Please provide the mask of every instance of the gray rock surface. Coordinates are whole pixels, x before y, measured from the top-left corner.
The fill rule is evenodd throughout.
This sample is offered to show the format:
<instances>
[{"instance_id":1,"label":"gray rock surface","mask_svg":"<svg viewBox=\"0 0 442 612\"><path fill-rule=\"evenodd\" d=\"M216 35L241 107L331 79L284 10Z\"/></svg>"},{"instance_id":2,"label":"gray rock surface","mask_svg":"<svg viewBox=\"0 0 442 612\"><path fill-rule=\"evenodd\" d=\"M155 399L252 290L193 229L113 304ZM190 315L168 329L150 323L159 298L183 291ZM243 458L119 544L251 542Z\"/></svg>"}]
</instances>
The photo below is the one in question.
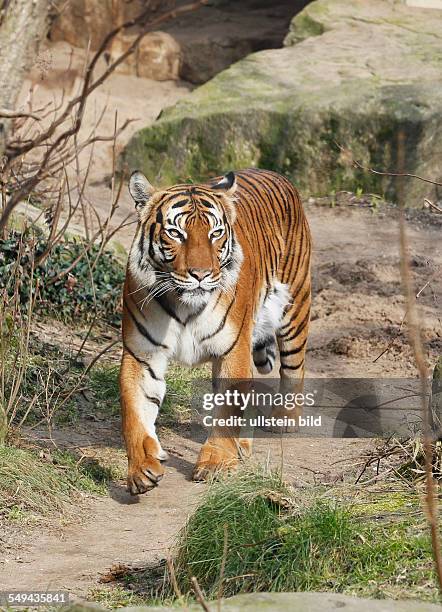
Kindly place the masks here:
<instances>
[{"instance_id":1,"label":"gray rock surface","mask_svg":"<svg viewBox=\"0 0 442 612\"><path fill-rule=\"evenodd\" d=\"M335 611L344 612L434 612L441 610L441 606L413 600L379 600L355 598L334 593L256 593L239 595L222 601L222 612L331 612ZM122 609L128 612L171 612L182 608L144 607L129 607ZM92 612L96 607L85 605L76 605L62 609L66 612ZM186 608L190 612L195 612L202 609L200 605L193 605ZM209 605L210 609L217 610L216 602Z\"/></svg>"},{"instance_id":2,"label":"gray rock surface","mask_svg":"<svg viewBox=\"0 0 442 612\"><path fill-rule=\"evenodd\" d=\"M189 178L200 180L227 170L249 166L260 166L286 173L304 192L323 194L343 189L371 191L393 199L401 199L408 205L421 206L424 196L436 200L440 197L433 185L412 179L399 180L365 172L351 165L352 158L379 170L410 172L442 181L442 21L440 11L414 8L388 0L353 0L316 0L294 18L284 48L255 53L233 65L163 114L152 126L137 133L126 148L123 158L130 168L139 167L154 181L166 184ZM348 149L343 153L336 143Z\"/></svg>"}]
</instances>

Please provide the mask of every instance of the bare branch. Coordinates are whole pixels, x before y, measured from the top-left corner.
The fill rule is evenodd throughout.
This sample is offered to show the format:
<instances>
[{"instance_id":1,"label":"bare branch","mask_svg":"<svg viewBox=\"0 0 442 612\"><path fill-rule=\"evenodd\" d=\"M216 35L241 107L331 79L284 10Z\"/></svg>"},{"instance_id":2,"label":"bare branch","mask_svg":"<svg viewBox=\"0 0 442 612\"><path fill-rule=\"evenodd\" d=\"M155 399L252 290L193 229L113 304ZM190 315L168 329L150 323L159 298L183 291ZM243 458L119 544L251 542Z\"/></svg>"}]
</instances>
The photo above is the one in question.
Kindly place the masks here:
<instances>
[{"instance_id":1,"label":"bare branch","mask_svg":"<svg viewBox=\"0 0 442 612\"><path fill-rule=\"evenodd\" d=\"M12 111L4 108L0 108L0 117L11 119L20 118L31 118L37 121L41 121L41 117L38 115L33 113L22 111Z\"/></svg>"},{"instance_id":2,"label":"bare branch","mask_svg":"<svg viewBox=\"0 0 442 612\"><path fill-rule=\"evenodd\" d=\"M439 584L439 588L442 593L442 562L438 523L438 513L435 486L433 475L432 461L433 451L431 433L431 419L430 408L427 400L428 392L428 365L424 353L424 348L417 304L413 289L408 256L409 251L404 212L401 206L400 223L400 238L401 270L405 296L407 301L407 315L410 344L413 350L421 385L421 403L424 427L423 434L423 444L425 459L426 491L425 495L436 573Z\"/></svg>"},{"instance_id":3,"label":"bare branch","mask_svg":"<svg viewBox=\"0 0 442 612\"><path fill-rule=\"evenodd\" d=\"M196 577L194 575L191 579L192 587L193 589L198 602L201 606L204 611L206 612L210 612L210 608L205 600L202 592Z\"/></svg>"},{"instance_id":4,"label":"bare branch","mask_svg":"<svg viewBox=\"0 0 442 612\"><path fill-rule=\"evenodd\" d=\"M382 176L412 178L437 186L442 186L442 183L417 175L411 173L397 172L380 171L372 168L368 166L365 166L358 161L354 159L352 155L350 150L344 147L335 141L334 141L336 145L339 149L351 163L353 165L357 168L371 173L372 174Z\"/></svg>"},{"instance_id":5,"label":"bare branch","mask_svg":"<svg viewBox=\"0 0 442 612\"><path fill-rule=\"evenodd\" d=\"M149 9L145 11L137 18L126 22L114 29L107 35L87 66L81 91L79 95L70 100L61 114L51 122L48 128L33 138L25 141L10 142L6 148L6 163L1 174L6 177L16 159L43 145L47 150L40 161L34 174L25 180L4 205L0 219L0 233L4 230L12 212L19 202L27 197L47 175L48 165L54 173L54 155L59 155L65 165L66 161L63 151L70 139L78 134L82 123L85 108L89 95L106 80L124 60L134 52L149 29L182 14L196 10L208 2L205 0L199 0L165 12L159 16L146 22L149 15ZM119 33L138 25L143 26L143 30L134 40L130 47L108 66L100 76L93 80L94 70L99 60L110 44ZM70 121L73 112L75 117L70 127L64 129L51 143L51 138L55 135L58 129ZM88 143L95 142L93 138Z\"/></svg>"}]
</instances>

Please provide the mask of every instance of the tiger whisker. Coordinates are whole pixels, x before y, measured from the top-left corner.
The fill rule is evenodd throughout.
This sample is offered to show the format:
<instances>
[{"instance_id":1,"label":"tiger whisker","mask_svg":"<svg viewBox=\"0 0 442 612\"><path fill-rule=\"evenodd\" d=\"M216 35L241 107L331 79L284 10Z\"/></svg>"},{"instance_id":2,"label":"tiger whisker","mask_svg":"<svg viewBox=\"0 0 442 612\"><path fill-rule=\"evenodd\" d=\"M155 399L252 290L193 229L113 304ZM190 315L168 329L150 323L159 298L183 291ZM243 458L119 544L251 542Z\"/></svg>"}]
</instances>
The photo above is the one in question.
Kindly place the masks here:
<instances>
[{"instance_id":1,"label":"tiger whisker","mask_svg":"<svg viewBox=\"0 0 442 612\"><path fill-rule=\"evenodd\" d=\"M142 301L140 307L141 310L153 299L173 289L173 283L169 281L159 281L161 282L155 283Z\"/></svg>"},{"instance_id":2,"label":"tiger whisker","mask_svg":"<svg viewBox=\"0 0 442 612\"><path fill-rule=\"evenodd\" d=\"M132 295L144 289L151 287L151 285L144 285L139 287L135 290L134 291L129 293L128 295Z\"/></svg>"}]
</instances>

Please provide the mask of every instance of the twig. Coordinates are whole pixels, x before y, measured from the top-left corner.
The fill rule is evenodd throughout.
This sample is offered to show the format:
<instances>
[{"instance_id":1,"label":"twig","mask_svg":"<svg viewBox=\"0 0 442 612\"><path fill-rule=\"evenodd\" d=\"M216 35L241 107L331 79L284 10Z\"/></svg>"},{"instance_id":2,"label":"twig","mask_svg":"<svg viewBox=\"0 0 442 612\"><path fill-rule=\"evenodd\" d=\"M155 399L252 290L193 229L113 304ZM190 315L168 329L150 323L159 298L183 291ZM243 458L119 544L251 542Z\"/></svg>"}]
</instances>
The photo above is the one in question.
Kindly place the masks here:
<instances>
[{"instance_id":1,"label":"twig","mask_svg":"<svg viewBox=\"0 0 442 612\"><path fill-rule=\"evenodd\" d=\"M226 522L223 527L224 527L224 532L223 551L220 570L219 585L217 597L217 608L218 612L221 612L221 601L223 592L224 580L225 567L227 558L228 546L228 525Z\"/></svg>"},{"instance_id":2,"label":"twig","mask_svg":"<svg viewBox=\"0 0 442 612\"><path fill-rule=\"evenodd\" d=\"M12 119L15 118L31 118L37 121L41 121L41 117L36 114L28 112L22 111L12 111L7 109L1 108L0 109L0 117Z\"/></svg>"},{"instance_id":3,"label":"twig","mask_svg":"<svg viewBox=\"0 0 442 612\"><path fill-rule=\"evenodd\" d=\"M198 583L197 579L194 575L191 579L192 587L193 589L198 602L201 606L205 612L210 612L210 609L207 603L204 598L203 594Z\"/></svg>"},{"instance_id":4,"label":"twig","mask_svg":"<svg viewBox=\"0 0 442 612\"><path fill-rule=\"evenodd\" d=\"M173 559L169 556L167 559L167 563L171 580L174 591L177 598L177 599L181 599L182 598L182 594L179 588L176 577L173 561Z\"/></svg>"},{"instance_id":5,"label":"twig","mask_svg":"<svg viewBox=\"0 0 442 612\"><path fill-rule=\"evenodd\" d=\"M442 208L441 208L426 198L424 198L425 207L429 208L440 214L442 214Z\"/></svg>"},{"instance_id":6,"label":"twig","mask_svg":"<svg viewBox=\"0 0 442 612\"><path fill-rule=\"evenodd\" d=\"M372 168L368 166L365 166L358 161L353 158L351 152L347 149L338 143L339 142L334 141L336 145L339 149L351 162L355 167L373 174L381 176L399 177L406 178L414 178L421 181L437 186L442 186L442 183L434 180L411 173L397 172L380 171Z\"/></svg>"},{"instance_id":7,"label":"twig","mask_svg":"<svg viewBox=\"0 0 442 612\"><path fill-rule=\"evenodd\" d=\"M121 341L119 340L114 340L98 353L94 358L89 364L81 375L79 379L76 384L67 394L57 408L60 409L75 393L80 391L80 385L88 373L91 369L103 355L115 345Z\"/></svg>"},{"instance_id":8,"label":"twig","mask_svg":"<svg viewBox=\"0 0 442 612\"><path fill-rule=\"evenodd\" d=\"M408 307L404 313L398 329L395 335L391 340L387 346L373 361L375 364L382 356L388 352L395 342L401 333L407 317L408 311ZM423 292L440 273L439 267L434 274L430 278L418 291L415 296L416 300L420 298Z\"/></svg>"},{"instance_id":9,"label":"twig","mask_svg":"<svg viewBox=\"0 0 442 612\"><path fill-rule=\"evenodd\" d=\"M386 348L373 360L373 363L375 363L385 354L389 351L394 344L400 335L406 319L408 310L406 310L403 316L399 327L395 335L390 341Z\"/></svg>"}]
</instances>

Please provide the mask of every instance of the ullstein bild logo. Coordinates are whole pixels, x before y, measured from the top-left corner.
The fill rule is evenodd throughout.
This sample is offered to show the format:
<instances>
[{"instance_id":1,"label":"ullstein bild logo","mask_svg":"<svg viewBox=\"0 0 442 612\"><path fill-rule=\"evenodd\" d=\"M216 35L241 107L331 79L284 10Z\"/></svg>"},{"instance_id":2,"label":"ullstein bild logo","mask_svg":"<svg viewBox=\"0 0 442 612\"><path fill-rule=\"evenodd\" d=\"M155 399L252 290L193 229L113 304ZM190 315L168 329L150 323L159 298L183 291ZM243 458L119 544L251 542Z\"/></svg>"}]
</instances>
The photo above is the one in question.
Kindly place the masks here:
<instances>
[{"instance_id":1,"label":"ullstein bild logo","mask_svg":"<svg viewBox=\"0 0 442 612\"><path fill-rule=\"evenodd\" d=\"M233 415L224 418L211 415L207 415L203 417L203 424L207 427L225 427L229 428L234 427L270 428L279 427L283 428L302 427L321 427L322 423L322 416L317 416L277 417L268 417L264 415L260 415L248 419L244 417Z\"/></svg>"},{"instance_id":2,"label":"ullstein bild logo","mask_svg":"<svg viewBox=\"0 0 442 612\"><path fill-rule=\"evenodd\" d=\"M296 391L296 381L282 382L278 379L196 381L193 397L193 424L196 429L216 427L222 435L231 436L233 427L243 437L266 437L271 433L291 433L295 436L324 437L380 437L417 435L423 428L421 387L418 379L327 379L305 379L302 392ZM423 398L431 410L431 436L435 439L442 439L441 388L429 385L428 394Z\"/></svg>"}]
</instances>

